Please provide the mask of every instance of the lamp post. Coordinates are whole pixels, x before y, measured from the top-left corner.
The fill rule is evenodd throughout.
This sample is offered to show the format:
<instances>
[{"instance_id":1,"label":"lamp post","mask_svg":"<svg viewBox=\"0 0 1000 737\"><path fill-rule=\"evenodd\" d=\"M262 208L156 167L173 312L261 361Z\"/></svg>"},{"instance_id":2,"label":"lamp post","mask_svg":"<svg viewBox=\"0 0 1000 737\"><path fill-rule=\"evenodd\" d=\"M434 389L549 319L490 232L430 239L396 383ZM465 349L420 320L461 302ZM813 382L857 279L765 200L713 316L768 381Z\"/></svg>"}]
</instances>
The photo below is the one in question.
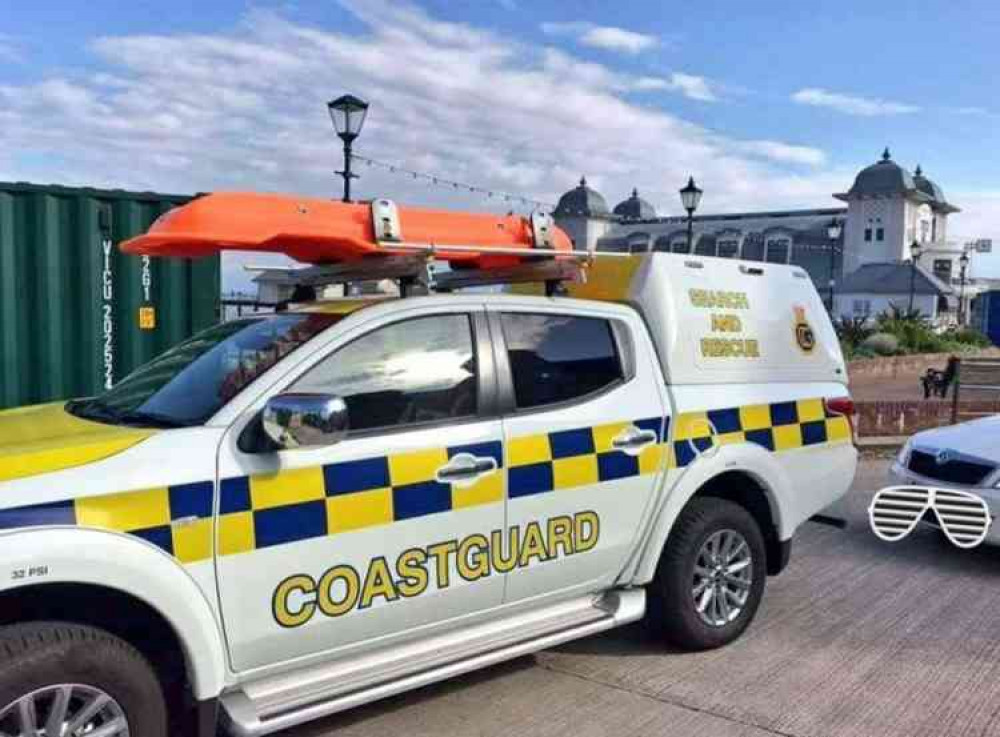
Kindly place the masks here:
<instances>
[{"instance_id":1,"label":"lamp post","mask_svg":"<svg viewBox=\"0 0 1000 737\"><path fill-rule=\"evenodd\" d=\"M920 245L915 239L910 247L911 261L910 280L909 301L908 312L912 314L914 309L915 287L915 280L917 265L922 249Z\"/></svg>"},{"instance_id":2,"label":"lamp post","mask_svg":"<svg viewBox=\"0 0 1000 737\"><path fill-rule=\"evenodd\" d=\"M358 176L351 171L351 155L353 141L357 138L361 131L369 107L368 103L352 95L347 94L327 103L328 110L337 134L343 142L344 164L344 170L335 172L344 178L344 187L343 202L350 202L350 180Z\"/></svg>"},{"instance_id":3,"label":"lamp post","mask_svg":"<svg viewBox=\"0 0 1000 737\"><path fill-rule=\"evenodd\" d=\"M830 242L829 247L830 251L829 260L829 311L832 318L834 310L835 272L835 261L836 247L842 232L842 224L837 218L833 218L827 226L827 234Z\"/></svg>"},{"instance_id":4,"label":"lamp post","mask_svg":"<svg viewBox=\"0 0 1000 737\"><path fill-rule=\"evenodd\" d=\"M967 269L970 261L970 257L968 251L963 249L962 254L959 259L960 265L960 296L958 308L958 321L959 327L964 327L966 314L965 300L965 289L967 274Z\"/></svg>"},{"instance_id":5,"label":"lamp post","mask_svg":"<svg viewBox=\"0 0 1000 737\"><path fill-rule=\"evenodd\" d=\"M689 253L693 253L693 216L698 207L703 191L696 186L692 176L686 186L679 190L683 206L687 212L688 216L687 227L687 240Z\"/></svg>"}]
</instances>

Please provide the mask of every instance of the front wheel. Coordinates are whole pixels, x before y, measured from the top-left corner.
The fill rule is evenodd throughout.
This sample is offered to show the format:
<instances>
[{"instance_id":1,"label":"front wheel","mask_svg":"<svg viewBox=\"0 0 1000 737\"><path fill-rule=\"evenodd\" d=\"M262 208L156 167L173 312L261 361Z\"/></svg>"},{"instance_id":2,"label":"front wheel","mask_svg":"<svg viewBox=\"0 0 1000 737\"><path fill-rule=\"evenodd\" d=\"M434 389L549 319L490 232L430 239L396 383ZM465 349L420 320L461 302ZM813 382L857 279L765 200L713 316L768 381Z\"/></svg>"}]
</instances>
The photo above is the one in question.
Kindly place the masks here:
<instances>
[{"instance_id":1,"label":"front wheel","mask_svg":"<svg viewBox=\"0 0 1000 737\"><path fill-rule=\"evenodd\" d=\"M654 603L652 612L657 621L651 622L671 644L689 650L702 650L720 647L738 638L753 619L763 595L766 578L766 554L763 536L756 521L746 509L728 500L706 497L692 500L677 519L668 537L650 592Z\"/></svg>"},{"instance_id":2,"label":"front wheel","mask_svg":"<svg viewBox=\"0 0 1000 737\"><path fill-rule=\"evenodd\" d=\"M64 623L33 623L0 628L0 735L22 737L167 737L166 707L161 687L152 669L142 655L121 639L96 628Z\"/></svg>"}]
</instances>

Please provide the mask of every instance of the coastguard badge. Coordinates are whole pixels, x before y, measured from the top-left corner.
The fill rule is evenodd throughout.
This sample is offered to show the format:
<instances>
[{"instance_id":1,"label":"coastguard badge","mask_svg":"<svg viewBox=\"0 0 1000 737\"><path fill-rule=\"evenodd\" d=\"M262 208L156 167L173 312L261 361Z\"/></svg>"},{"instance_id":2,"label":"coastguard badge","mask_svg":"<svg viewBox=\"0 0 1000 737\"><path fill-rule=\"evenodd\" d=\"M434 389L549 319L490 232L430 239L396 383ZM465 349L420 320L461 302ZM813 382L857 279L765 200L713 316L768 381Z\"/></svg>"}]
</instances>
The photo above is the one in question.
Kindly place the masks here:
<instances>
[{"instance_id":1,"label":"coastguard badge","mask_svg":"<svg viewBox=\"0 0 1000 737\"><path fill-rule=\"evenodd\" d=\"M795 317L795 335L797 344L802 351L806 353L810 353L814 350L816 343L814 332L806 317L806 312L804 307L800 305L794 305Z\"/></svg>"}]
</instances>

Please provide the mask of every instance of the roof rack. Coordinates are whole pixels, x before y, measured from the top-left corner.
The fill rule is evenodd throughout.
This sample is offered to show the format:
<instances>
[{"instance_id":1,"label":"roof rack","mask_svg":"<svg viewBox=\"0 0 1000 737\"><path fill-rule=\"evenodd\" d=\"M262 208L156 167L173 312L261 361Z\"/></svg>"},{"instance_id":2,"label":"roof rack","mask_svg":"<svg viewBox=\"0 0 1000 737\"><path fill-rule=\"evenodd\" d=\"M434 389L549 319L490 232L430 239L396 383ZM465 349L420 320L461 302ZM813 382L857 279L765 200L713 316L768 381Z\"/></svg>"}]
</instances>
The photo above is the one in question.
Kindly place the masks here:
<instances>
[{"instance_id":1,"label":"roof rack","mask_svg":"<svg viewBox=\"0 0 1000 737\"><path fill-rule=\"evenodd\" d=\"M246 265L248 271L279 271L286 284L312 288L334 285L390 279L398 282L401 296L432 292L448 292L469 287L524 283L544 283L547 297L564 293L563 283L568 281L585 283L587 269L597 255L589 252L568 252L545 248L498 248L490 250L490 254L522 256L525 260L517 264L492 268L461 268L441 272L430 267L436 255L443 252L480 252L480 246L422 244L379 240L386 253L384 256L368 258L360 261L298 268L289 268ZM627 254L599 254L601 256L627 256Z\"/></svg>"}]
</instances>

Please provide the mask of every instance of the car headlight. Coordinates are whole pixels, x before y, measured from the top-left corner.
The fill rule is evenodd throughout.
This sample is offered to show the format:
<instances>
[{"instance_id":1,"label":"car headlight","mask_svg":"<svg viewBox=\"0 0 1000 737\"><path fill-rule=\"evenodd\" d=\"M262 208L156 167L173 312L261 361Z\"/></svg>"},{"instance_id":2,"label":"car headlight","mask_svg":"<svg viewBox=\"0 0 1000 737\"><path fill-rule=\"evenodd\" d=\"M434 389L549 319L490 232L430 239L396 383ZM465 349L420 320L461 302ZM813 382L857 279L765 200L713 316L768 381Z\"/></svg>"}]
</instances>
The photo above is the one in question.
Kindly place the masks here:
<instances>
[{"instance_id":1,"label":"car headlight","mask_svg":"<svg viewBox=\"0 0 1000 737\"><path fill-rule=\"evenodd\" d=\"M897 456L897 461L901 466L906 467L908 466L912 444L912 438L906 441L906 442L900 450Z\"/></svg>"}]
</instances>

